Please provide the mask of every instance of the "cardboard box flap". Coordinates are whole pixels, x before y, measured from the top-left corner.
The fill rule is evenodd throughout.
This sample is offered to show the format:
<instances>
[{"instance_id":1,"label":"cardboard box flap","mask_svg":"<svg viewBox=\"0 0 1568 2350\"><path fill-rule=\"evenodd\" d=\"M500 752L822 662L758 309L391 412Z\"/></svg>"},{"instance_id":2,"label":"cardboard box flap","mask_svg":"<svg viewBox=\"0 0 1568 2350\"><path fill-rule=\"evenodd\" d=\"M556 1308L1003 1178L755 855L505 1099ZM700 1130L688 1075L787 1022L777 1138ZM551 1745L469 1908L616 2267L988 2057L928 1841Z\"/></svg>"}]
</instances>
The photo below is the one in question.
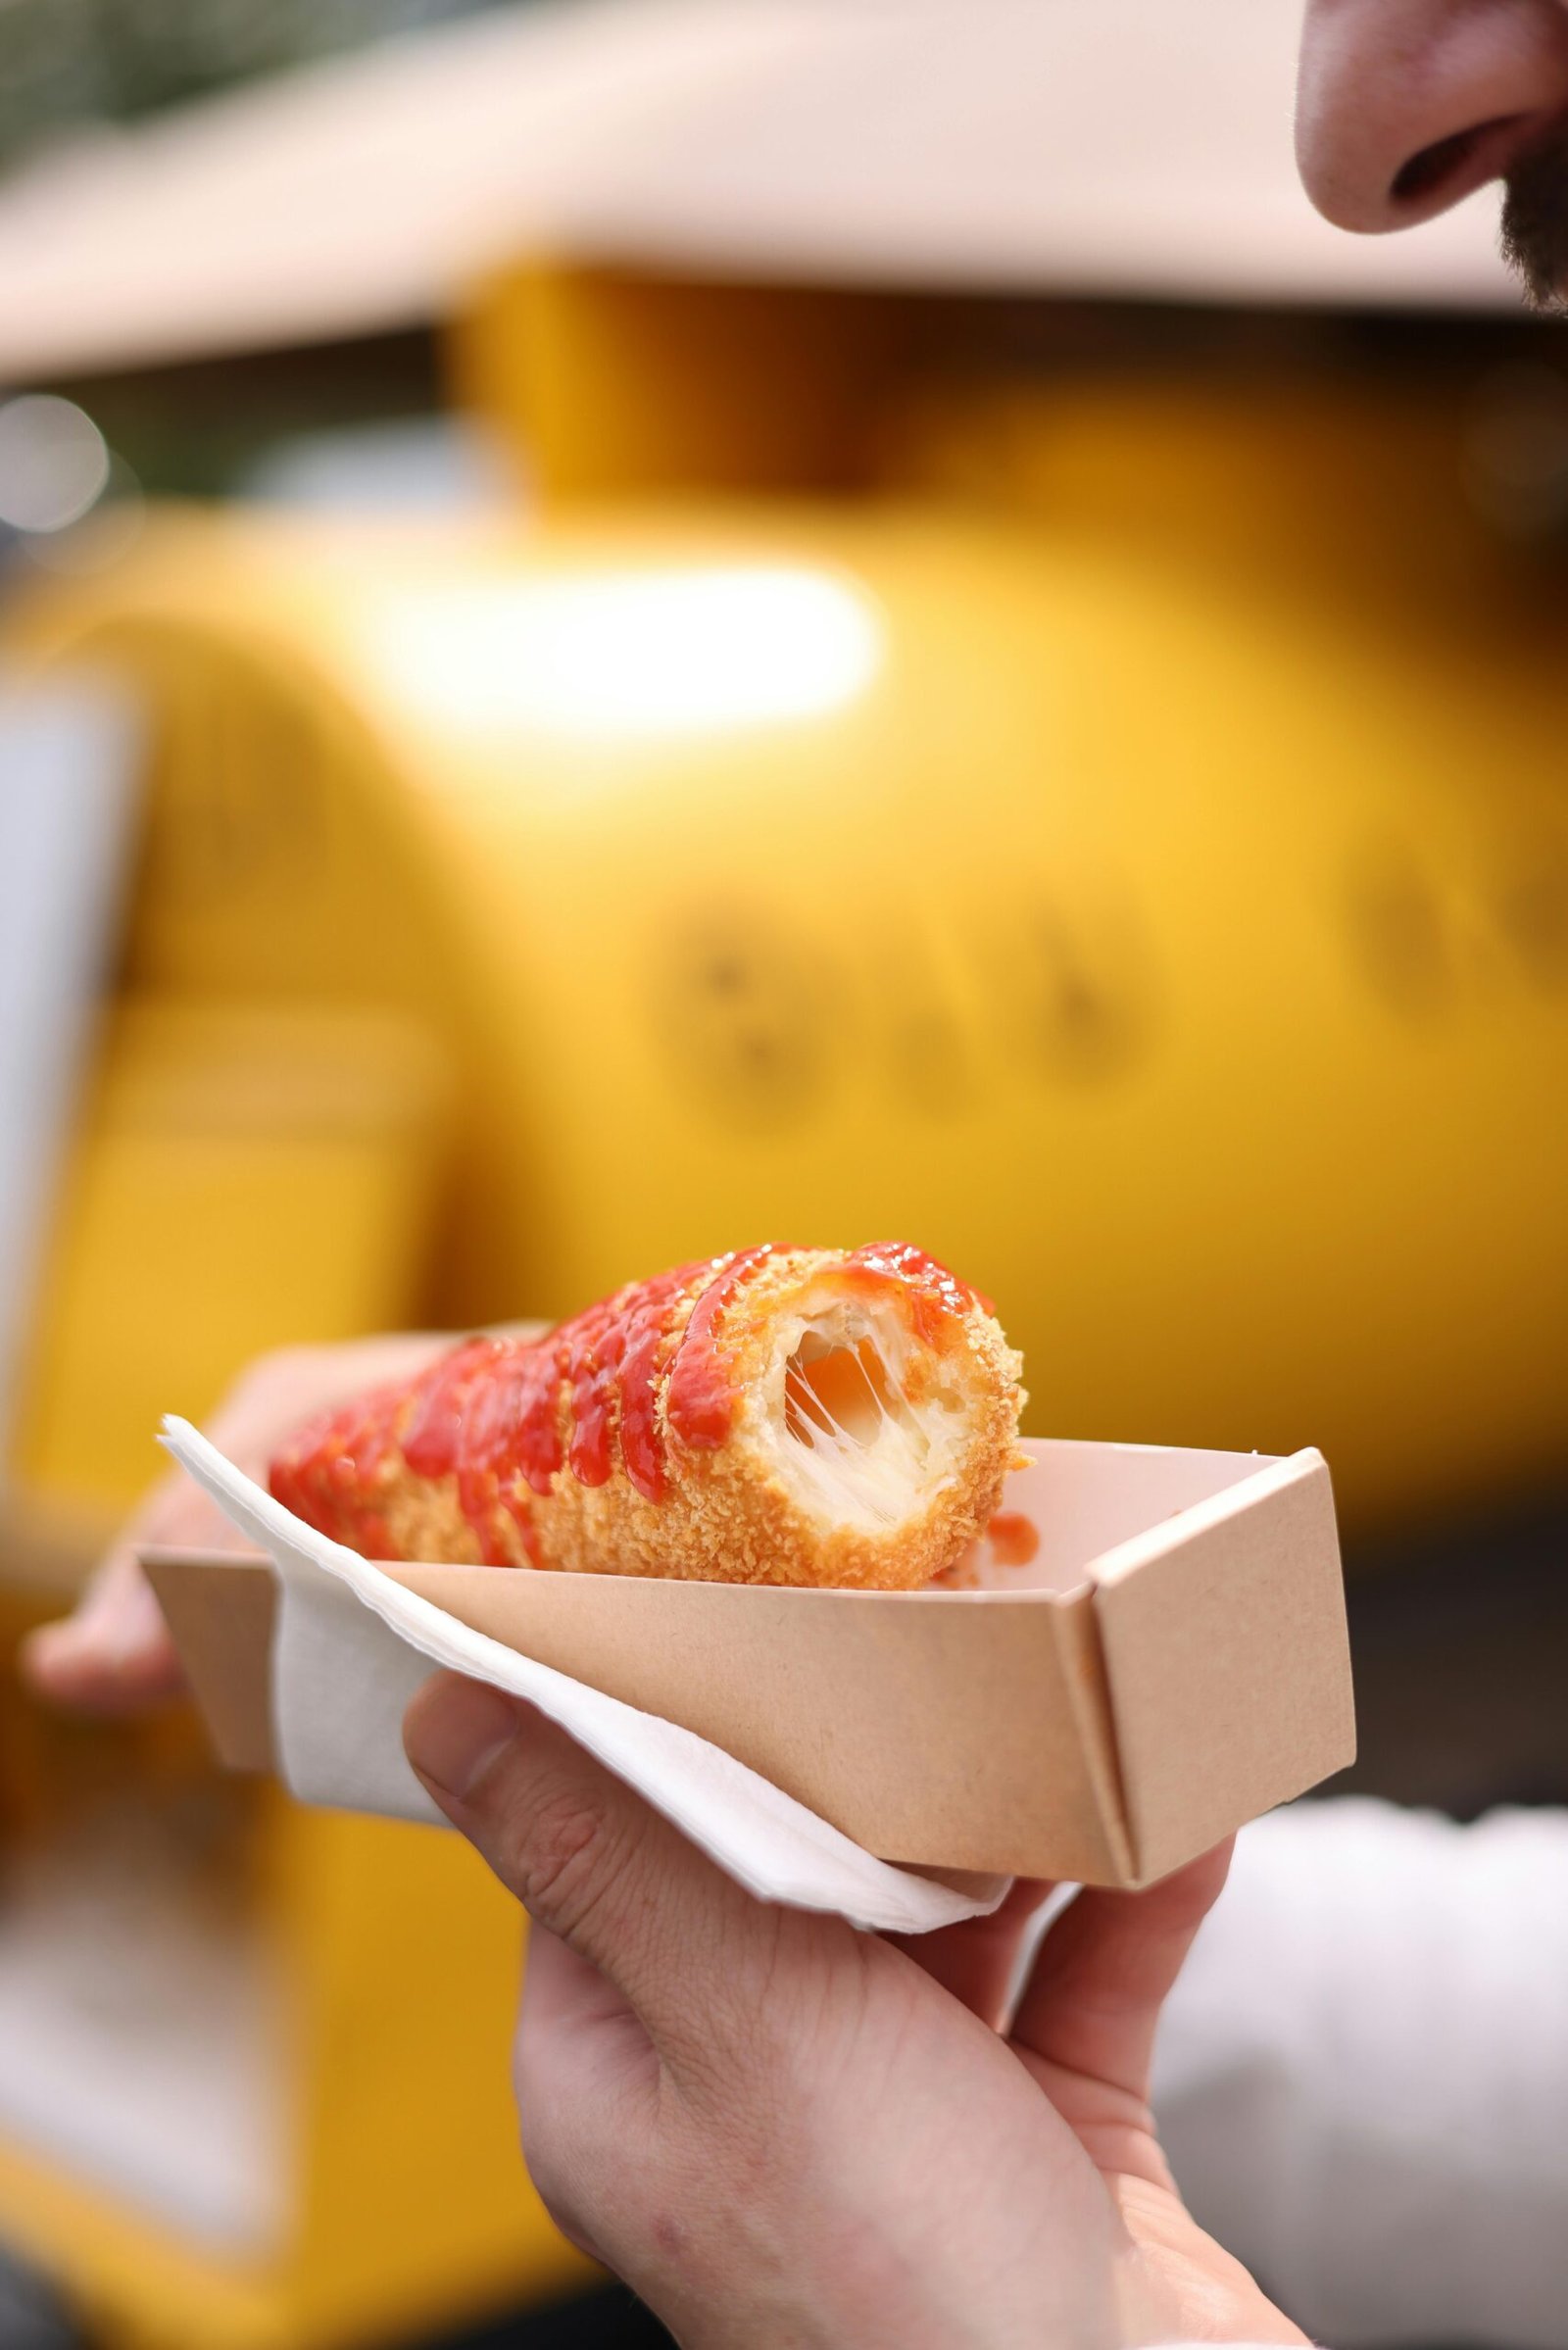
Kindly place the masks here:
<instances>
[{"instance_id":1,"label":"cardboard box flap","mask_svg":"<svg viewBox=\"0 0 1568 2350\"><path fill-rule=\"evenodd\" d=\"M1156 1880L1250 1818L1304 1791L1354 1759L1355 1738L1348 1632L1329 1472L1320 1453L1306 1449L1192 1507L1176 1543L1168 1527L1154 1527L1097 1561L1095 1606L1136 1882Z\"/></svg>"},{"instance_id":2,"label":"cardboard box flap","mask_svg":"<svg viewBox=\"0 0 1568 2350\"><path fill-rule=\"evenodd\" d=\"M270 1771L276 1767L270 1701L271 1650L278 1596L275 1572L269 1558L148 1547L138 1554L160 1603L220 1761L234 1771Z\"/></svg>"}]
</instances>

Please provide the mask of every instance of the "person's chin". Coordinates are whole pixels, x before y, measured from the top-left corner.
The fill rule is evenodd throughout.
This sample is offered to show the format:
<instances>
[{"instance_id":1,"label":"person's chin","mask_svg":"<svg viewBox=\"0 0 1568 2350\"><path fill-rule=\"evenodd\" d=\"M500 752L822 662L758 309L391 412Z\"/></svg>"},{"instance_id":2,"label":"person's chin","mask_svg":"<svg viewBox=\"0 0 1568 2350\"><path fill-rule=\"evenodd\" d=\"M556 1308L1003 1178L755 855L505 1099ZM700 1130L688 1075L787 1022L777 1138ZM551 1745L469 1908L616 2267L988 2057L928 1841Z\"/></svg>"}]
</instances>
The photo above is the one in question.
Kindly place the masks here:
<instances>
[{"instance_id":1,"label":"person's chin","mask_svg":"<svg viewBox=\"0 0 1568 2350\"><path fill-rule=\"evenodd\" d=\"M1506 179L1500 228L1501 249L1505 260L1520 278L1533 307L1555 312L1568 306L1568 125L1560 125L1549 140L1543 142L1517 164Z\"/></svg>"}]
</instances>

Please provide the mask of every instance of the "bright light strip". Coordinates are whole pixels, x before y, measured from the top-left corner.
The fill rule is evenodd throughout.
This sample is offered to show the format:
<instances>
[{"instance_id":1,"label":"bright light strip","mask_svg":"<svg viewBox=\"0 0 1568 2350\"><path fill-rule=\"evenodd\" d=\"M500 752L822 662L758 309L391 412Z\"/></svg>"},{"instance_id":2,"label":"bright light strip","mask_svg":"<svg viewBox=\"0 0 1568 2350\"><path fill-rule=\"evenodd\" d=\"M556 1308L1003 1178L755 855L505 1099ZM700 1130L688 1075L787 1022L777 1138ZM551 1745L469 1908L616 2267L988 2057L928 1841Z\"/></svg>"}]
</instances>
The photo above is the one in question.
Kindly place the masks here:
<instances>
[{"instance_id":1,"label":"bright light strip","mask_svg":"<svg viewBox=\"0 0 1568 2350\"><path fill-rule=\"evenodd\" d=\"M715 733L820 715L849 703L867 686L882 661L883 631L874 607L845 581L813 568L780 564L671 568L559 578L498 580L387 598L373 612L369 649L376 668L398 700L438 723L480 732L535 731L594 740Z\"/></svg>"}]
</instances>

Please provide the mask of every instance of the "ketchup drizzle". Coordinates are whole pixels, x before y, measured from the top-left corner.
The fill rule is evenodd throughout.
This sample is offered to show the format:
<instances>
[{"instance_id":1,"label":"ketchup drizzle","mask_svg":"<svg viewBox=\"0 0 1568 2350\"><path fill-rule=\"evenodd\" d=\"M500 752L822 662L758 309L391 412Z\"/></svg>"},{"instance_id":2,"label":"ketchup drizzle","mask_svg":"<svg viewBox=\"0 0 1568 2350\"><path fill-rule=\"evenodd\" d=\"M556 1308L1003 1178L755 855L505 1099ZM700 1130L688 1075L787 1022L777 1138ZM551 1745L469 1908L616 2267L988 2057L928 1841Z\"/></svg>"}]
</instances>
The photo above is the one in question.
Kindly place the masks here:
<instances>
[{"instance_id":1,"label":"ketchup drizzle","mask_svg":"<svg viewBox=\"0 0 1568 2350\"><path fill-rule=\"evenodd\" d=\"M916 1332L925 1343L941 1346L956 1324L977 1305L989 1315L995 1311L992 1301L923 1250L905 1243L869 1244L851 1253L848 1265L902 1284L909 1295Z\"/></svg>"},{"instance_id":2,"label":"ketchup drizzle","mask_svg":"<svg viewBox=\"0 0 1568 2350\"><path fill-rule=\"evenodd\" d=\"M732 1431L740 1399L723 1341L724 1317L752 1280L785 1248L767 1243L718 1258L695 1261L625 1288L534 1341L469 1338L408 1384L376 1391L300 1430L272 1462L270 1483L275 1497L317 1529L370 1555L391 1555L391 1537L374 1496L397 1453L421 1480L455 1479L457 1500L487 1564L510 1564L514 1535L531 1560L540 1561L531 1496L548 1494L564 1469L589 1489L607 1484L618 1456L632 1487L649 1501L659 1501L669 1488L666 1439L659 1418L660 1388L668 1365L663 1413L668 1440L699 1450L719 1447ZM936 1260L905 1243L862 1247L841 1262L840 1278L880 1292L895 1283L918 1337L938 1348L948 1344L961 1319L981 1297ZM687 1299L693 1302L677 1338L670 1339Z\"/></svg>"},{"instance_id":3,"label":"ketchup drizzle","mask_svg":"<svg viewBox=\"0 0 1568 2350\"><path fill-rule=\"evenodd\" d=\"M694 1304L671 1365L665 1408L668 1429L682 1444L695 1448L716 1448L727 1440L738 1408L739 1395L717 1350L718 1328L724 1311L739 1291L774 1255L788 1252L775 1244L762 1244L719 1261L715 1275Z\"/></svg>"}]
</instances>

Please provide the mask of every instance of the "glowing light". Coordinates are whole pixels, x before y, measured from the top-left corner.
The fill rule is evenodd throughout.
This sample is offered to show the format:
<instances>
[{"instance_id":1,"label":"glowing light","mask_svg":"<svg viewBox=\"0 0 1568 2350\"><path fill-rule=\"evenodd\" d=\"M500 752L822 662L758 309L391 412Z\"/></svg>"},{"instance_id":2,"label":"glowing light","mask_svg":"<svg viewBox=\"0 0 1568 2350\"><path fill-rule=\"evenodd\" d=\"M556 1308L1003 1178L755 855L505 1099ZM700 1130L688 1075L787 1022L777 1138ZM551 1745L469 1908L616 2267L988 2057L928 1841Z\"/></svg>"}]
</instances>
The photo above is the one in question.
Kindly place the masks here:
<instances>
[{"instance_id":1,"label":"glowing light","mask_svg":"<svg viewBox=\"0 0 1568 2350\"><path fill-rule=\"evenodd\" d=\"M671 569L482 583L385 601L374 616L370 649L377 667L403 702L446 724L483 731L522 729L591 738L621 738L717 732L822 714L853 700L872 678L882 659L882 628L874 607L844 580L804 566L753 565Z\"/></svg>"},{"instance_id":2,"label":"glowing light","mask_svg":"<svg viewBox=\"0 0 1568 2350\"><path fill-rule=\"evenodd\" d=\"M51 533L64 530L80 520L98 501L110 481L111 458L102 433L85 413L71 401L48 395L25 395L0 405L0 522L26 533Z\"/></svg>"}]
</instances>

